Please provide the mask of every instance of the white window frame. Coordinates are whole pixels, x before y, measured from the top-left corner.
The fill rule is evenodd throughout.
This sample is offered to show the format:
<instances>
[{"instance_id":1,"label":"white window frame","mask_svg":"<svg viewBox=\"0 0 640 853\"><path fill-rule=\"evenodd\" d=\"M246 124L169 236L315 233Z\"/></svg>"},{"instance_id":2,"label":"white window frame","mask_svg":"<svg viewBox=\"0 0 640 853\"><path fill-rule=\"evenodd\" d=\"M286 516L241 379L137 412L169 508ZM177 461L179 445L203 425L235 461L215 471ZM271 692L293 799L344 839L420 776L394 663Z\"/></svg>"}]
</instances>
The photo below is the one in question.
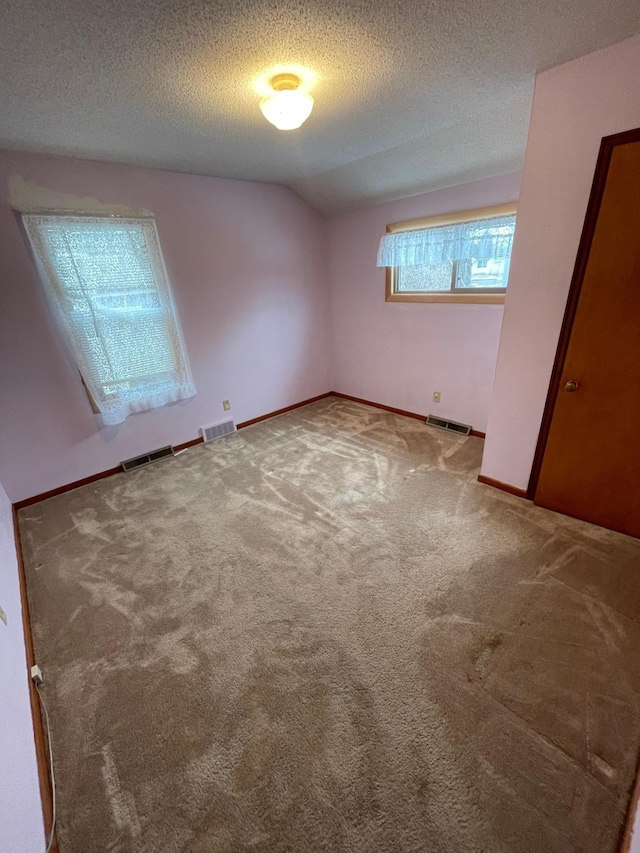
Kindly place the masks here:
<instances>
[{"instance_id":1,"label":"white window frame","mask_svg":"<svg viewBox=\"0 0 640 853\"><path fill-rule=\"evenodd\" d=\"M148 410L195 395L190 369L153 216L118 216L100 213L45 211L20 211L46 297L58 326L68 345L81 377L94 413L102 415L104 424L118 424L134 413ZM142 232L160 306L165 325L174 368L159 374L127 378L123 386L130 389L121 393L109 390L108 385L119 384L117 378L108 383L93 374L90 362L86 358L81 335L73 318L65 285L50 254L47 241L43 235L42 228L53 221L57 224L84 224L93 220L105 220L120 226L134 223ZM145 393L130 393L137 388Z\"/></svg>"},{"instance_id":2,"label":"white window frame","mask_svg":"<svg viewBox=\"0 0 640 853\"><path fill-rule=\"evenodd\" d=\"M461 303L498 304L504 303L507 288L475 289L471 293L469 288L462 292L453 286L450 291L402 291L397 289L399 267L387 267L385 273L385 298L387 302ZM517 202L504 204L447 214L389 224L386 228L386 233L394 233L427 229L502 216L517 214ZM457 262L452 263L452 284L457 277Z\"/></svg>"}]
</instances>

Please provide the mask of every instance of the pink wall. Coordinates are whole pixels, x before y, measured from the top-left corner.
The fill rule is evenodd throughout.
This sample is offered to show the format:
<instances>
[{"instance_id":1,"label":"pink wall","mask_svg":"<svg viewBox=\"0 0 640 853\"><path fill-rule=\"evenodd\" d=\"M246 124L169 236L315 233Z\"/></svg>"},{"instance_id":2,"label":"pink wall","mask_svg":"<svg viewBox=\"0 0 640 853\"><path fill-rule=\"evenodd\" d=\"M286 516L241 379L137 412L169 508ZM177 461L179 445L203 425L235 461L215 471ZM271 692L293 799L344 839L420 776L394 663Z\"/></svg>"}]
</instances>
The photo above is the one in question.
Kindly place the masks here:
<instances>
[{"instance_id":1,"label":"pink wall","mask_svg":"<svg viewBox=\"0 0 640 853\"><path fill-rule=\"evenodd\" d=\"M335 216L329 221L334 390L413 412L440 414L485 430L496 361L503 310L502 305L477 305L385 303L385 271L376 267L378 243L388 223L518 200L520 174L512 173ZM441 404L432 403L433 391L441 391Z\"/></svg>"},{"instance_id":2,"label":"pink wall","mask_svg":"<svg viewBox=\"0 0 640 853\"><path fill-rule=\"evenodd\" d=\"M11 505L4 490L0 484L0 604L7 616L7 625L0 621L0 849L17 853L33 853L44 850L44 835L28 684L27 662L24 643L21 606L12 520Z\"/></svg>"},{"instance_id":3,"label":"pink wall","mask_svg":"<svg viewBox=\"0 0 640 853\"><path fill-rule=\"evenodd\" d=\"M522 184L503 327L482 470L484 475L520 488L527 488L562 320L601 138L640 125L640 37L636 37L542 73L537 78Z\"/></svg>"},{"instance_id":4,"label":"pink wall","mask_svg":"<svg viewBox=\"0 0 640 853\"><path fill-rule=\"evenodd\" d=\"M2 413L0 441L0 475L13 502L118 465L120 461L161 445L182 443L198 436L200 426L223 419L222 399L230 399L236 423L330 390L325 220L284 187L208 178L63 158L0 151L0 402ZM198 394L191 400L132 416L121 426L99 429L76 371L50 319L38 281L10 206L25 201L31 205L91 209L115 204L121 209L154 212Z\"/></svg>"},{"instance_id":5,"label":"pink wall","mask_svg":"<svg viewBox=\"0 0 640 853\"><path fill-rule=\"evenodd\" d=\"M638 807L635 812L632 832L629 850L629 853L640 853L640 807Z\"/></svg>"}]
</instances>

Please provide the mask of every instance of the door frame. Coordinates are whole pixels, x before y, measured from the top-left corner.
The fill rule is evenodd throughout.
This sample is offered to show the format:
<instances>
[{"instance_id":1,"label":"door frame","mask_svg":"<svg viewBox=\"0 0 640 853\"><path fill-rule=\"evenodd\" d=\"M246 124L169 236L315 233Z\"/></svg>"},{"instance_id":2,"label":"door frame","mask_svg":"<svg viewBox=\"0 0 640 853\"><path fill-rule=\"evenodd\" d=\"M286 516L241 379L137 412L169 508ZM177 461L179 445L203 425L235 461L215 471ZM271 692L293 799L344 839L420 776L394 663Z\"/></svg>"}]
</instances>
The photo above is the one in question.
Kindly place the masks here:
<instances>
[{"instance_id":1,"label":"door frame","mask_svg":"<svg viewBox=\"0 0 640 853\"><path fill-rule=\"evenodd\" d=\"M543 415L526 496L529 500L534 500L559 391L570 339L581 293L584 278L606 183L613 150L617 146L634 142L640 142L640 127L602 138L584 222L571 281Z\"/></svg>"}]
</instances>

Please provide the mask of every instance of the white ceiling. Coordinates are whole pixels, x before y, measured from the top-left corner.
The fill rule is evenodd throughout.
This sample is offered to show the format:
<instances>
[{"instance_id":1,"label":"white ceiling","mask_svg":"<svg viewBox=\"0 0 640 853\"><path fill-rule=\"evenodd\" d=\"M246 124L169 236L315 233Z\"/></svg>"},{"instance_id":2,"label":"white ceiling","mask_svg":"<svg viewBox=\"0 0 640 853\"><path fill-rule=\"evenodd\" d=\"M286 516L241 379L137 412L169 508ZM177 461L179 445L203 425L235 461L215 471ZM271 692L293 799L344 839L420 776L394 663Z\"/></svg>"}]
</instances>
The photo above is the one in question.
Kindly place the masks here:
<instances>
[{"instance_id":1,"label":"white ceiling","mask_svg":"<svg viewBox=\"0 0 640 853\"><path fill-rule=\"evenodd\" d=\"M145 165L194 173L286 184L321 212L332 212L514 170L522 165L535 73L640 32L640 4L635 0L509 0L306 0L56 0L0 0L0 146ZM306 66L316 77L314 113L299 131L281 132L266 123L259 110L255 79L270 69L282 70L290 64Z\"/></svg>"}]
</instances>

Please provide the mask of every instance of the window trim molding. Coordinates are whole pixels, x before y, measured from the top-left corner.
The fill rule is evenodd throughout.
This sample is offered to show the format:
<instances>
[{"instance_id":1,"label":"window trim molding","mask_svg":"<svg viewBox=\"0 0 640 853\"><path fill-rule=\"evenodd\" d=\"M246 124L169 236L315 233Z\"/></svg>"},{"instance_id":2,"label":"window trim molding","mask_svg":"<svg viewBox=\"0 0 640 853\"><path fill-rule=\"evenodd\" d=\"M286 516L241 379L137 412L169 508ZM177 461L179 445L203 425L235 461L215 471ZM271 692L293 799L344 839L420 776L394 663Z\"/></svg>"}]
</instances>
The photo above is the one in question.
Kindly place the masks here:
<instances>
[{"instance_id":1,"label":"window trim molding","mask_svg":"<svg viewBox=\"0 0 640 853\"><path fill-rule=\"evenodd\" d=\"M506 292L494 293L463 293L450 291L432 292L398 292L395 287L397 267L386 267L385 272L385 302L457 303L462 304L504 304ZM517 214L518 201L485 207L393 223L386 225L386 233L393 233L431 228L477 220Z\"/></svg>"}]
</instances>

